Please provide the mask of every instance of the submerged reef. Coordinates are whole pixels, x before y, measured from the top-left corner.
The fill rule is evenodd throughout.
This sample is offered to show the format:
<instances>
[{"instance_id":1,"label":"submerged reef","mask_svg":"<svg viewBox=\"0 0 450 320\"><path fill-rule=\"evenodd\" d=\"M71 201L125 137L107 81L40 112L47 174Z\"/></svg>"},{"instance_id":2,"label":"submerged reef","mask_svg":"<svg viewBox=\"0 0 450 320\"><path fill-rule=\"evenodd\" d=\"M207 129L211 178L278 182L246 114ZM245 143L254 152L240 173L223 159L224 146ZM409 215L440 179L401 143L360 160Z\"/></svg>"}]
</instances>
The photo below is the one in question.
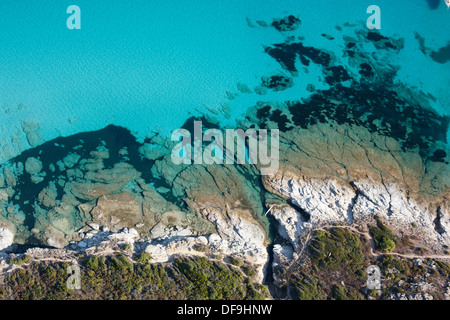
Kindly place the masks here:
<instances>
[{"instance_id":1,"label":"submerged reef","mask_svg":"<svg viewBox=\"0 0 450 320\"><path fill-rule=\"evenodd\" d=\"M205 246L207 252L241 256L247 258L257 269L257 279L263 280L262 269L267 259L267 222L263 222L263 205L259 196L260 188L247 179L245 175L256 175L251 170L242 171L233 166L208 166L204 165L180 166L172 163L170 155L174 142L156 135L139 144L128 130L120 127L109 126L105 129L53 140L23 153L2 170L1 206L2 248L13 252L22 245L34 245L85 251L98 246L104 241L140 241L136 246L137 250L149 252L155 262L165 262L175 255L192 251L199 246Z\"/></svg>"},{"instance_id":2,"label":"submerged reef","mask_svg":"<svg viewBox=\"0 0 450 320\"><path fill-rule=\"evenodd\" d=\"M416 32L414 37L418 40L420 49L422 53L430 57L432 60L441 64L444 64L450 61L450 43L449 43L445 46L442 47L437 50L433 50L425 45L425 38L420 35L420 34Z\"/></svg>"}]
</instances>

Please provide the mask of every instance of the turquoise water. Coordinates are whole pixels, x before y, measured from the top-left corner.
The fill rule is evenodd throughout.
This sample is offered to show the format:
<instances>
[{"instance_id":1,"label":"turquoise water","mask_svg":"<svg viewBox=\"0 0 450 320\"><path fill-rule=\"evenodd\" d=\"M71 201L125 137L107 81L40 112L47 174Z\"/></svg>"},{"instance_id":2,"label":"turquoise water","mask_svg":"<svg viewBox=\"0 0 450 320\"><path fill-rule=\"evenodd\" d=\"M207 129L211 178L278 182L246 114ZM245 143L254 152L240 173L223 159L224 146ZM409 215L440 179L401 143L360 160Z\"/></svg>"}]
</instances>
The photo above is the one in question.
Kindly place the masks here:
<instances>
[{"instance_id":1,"label":"turquoise water","mask_svg":"<svg viewBox=\"0 0 450 320\"><path fill-rule=\"evenodd\" d=\"M271 21L291 13L299 16L302 21L301 31L306 43L332 50L339 48L339 39L332 43L321 37L322 33L336 34L335 26L350 22L359 28L364 27L368 15L365 10L373 1L313 1L234 1L206 1L202 0L182 1L139 0L133 1L60 1L4 0L0 4L0 104L5 112L0 119L0 143L2 147L11 144L11 137L20 133L22 120L40 122L43 141L84 131L99 129L109 124L123 125L140 137L157 130L168 132L179 127L189 115L217 109L225 102L230 104L231 118L222 121L231 123L262 97L258 95L240 93L237 99L229 101L224 97L227 91L238 93L237 83L243 83L252 88L260 82L261 76L280 71L280 65L264 52L263 46L284 41L285 36L273 28L259 27L255 20ZM450 39L450 11L442 4L432 11L426 0L404 1L381 1L377 3L382 9L382 32L386 35L398 34L406 39L405 48L398 59L404 66L399 73L401 79L432 93L437 99L434 106L441 114L450 114L449 106L450 63L439 64L422 54L414 37L415 30L426 39L426 44L434 48L445 46ZM265 95L264 100L285 100L307 96L306 85L311 81L301 77L292 89ZM67 6L77 4L81 9L81 30L68 30L66 26ZM14 147L17 154L27 145L24 141L22 147ZM317 83L316 89L324 85Z\"/></svg>"},{"instance_id":2,"label":"turquoise water","mask_svg":"<svg viewBox=\"0 0 450 320\"><path fill-rule=\"evenodd\" d=\"M114 1L78 1L77 5L81 8L82 30L67 30L66 25L66 7L73 2L63 1L3 1L0 6L1 16L1 50L0 94L3 103L14 104L22 103L37 111L38 117L44 112L58 115L62 112L68 118L78 116L81 123L88 126L105 118L116 119L120 124L132 127L135 119L152 125L156 122L163 126L167 123L180 125L188 110L221 101L225 91L236 86L237 81L246 81L260 66L261 61L253 59L261 49L257 39L250 39L245 19L245 13L258 6L236 2L223 4L200 1Z\"/></svg>"}]
</instances>

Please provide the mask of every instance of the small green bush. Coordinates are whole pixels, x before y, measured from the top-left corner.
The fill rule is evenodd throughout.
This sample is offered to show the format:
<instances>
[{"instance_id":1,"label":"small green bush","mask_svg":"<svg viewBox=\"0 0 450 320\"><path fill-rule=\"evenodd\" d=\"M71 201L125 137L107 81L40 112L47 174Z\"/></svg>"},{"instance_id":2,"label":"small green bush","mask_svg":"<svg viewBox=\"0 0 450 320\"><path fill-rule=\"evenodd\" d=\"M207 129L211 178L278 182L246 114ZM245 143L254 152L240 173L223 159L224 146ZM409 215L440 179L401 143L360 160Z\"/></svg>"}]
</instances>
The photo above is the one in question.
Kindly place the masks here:
<instances>
[{"instance_id":1,"label":"small green bush","mask_svg":"<svg viewBox=\"0 0 450 320\"><path fill-rule=\"evenodd\" d=\"M150 253L144 251L140 254L134 259L136 262L145 264L149 262L152 258Z\"/></svg>"},{"instance_id":2,"label":"small green bush","mask_svg":"<svg viewBox=\"0 0 450 320\"><path fill-rule=\"evenodd\" d=\"M230 263L233 265L240 267L242 266L244 262L242 262L244 261L236 257L230 257Z\"/></svg>"},{"instance_id":3,"label":"small green bush","mask_svg":"<svg viewBox=\"0 0 450 320\"><path fill-rule=\"evenodd\" d=\"M256 273L255 271L252 267L245 265L247 266L242 266L241 269L244 273L245 275L249 277L253 277Z\"/></svg>"},{"instance_id":4,"label":"small green bush","mask_svg":"<svg viewBox=\"0 0 450 320\"><path fill-rule=\"evenodd\" d=\"M325 298L321 293L321 291L318 286L319 286L319 282L317 278L304 278L299 282L295 283L295 288L293 293L294 297L295 298L301 300L324 300Z\"/></svg>"},{"instance_id":5,"label":"small green bush","mask_svg":"<svg viewBox=\"0 0 450 320\"><path fill-rule=\"evenodd\" d=\"M379 247L382 251L387 252L392 252L395 248L395 243L392 239L384 238L384 240L383 238L379 244Z\"/></svg>"},{"instance_id":6,"label":"small green bush","mask_svg":"<svg viewBox=\"0 0 450 320\"><path fill-rule=\"evenodd\" d=\"M392 231L383 224L380 219L376 215L376 226L369 226L369 231L375 243L376 248L384 252L391 252L395 249L396 241L395 237Z\"/></svg>"},{"instance_id":7,"label":"small green bush","mask_svg":"<svg viewBox=\"0 0 450 320\"><path fill-rule=\"evenodd\" d=\"M10 266L11 265L14 264L19 265L31 263L33 261L32 257L25 255L18 259L11 258L9 261Z\"/></svg>"},{"instance_id":8,"label":"small green bush","mask_svg":"<svg viewBox=\"0 0 450 320\"><path fill-rule=\"evenodd\" d=\"M207 252L209 249L209 245L197 244L196 243L193 247L193 249L199 252Z\"/></svg>"}]
</instances>

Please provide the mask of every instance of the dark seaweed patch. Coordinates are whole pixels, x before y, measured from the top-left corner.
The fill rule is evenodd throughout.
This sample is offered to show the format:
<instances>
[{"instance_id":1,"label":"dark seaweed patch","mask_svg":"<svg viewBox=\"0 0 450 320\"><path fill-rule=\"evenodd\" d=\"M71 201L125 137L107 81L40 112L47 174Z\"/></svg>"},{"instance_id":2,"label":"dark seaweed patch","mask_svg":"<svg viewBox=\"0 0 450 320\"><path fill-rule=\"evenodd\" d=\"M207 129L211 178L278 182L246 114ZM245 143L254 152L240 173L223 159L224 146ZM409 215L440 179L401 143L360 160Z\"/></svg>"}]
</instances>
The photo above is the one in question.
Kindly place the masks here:
<instances>
[{"instance_id":1,"label":"dark seaweed patch","mask_svg":"<svg viewBox=\"0 0 450 320\"><path fill-rule=\"evenodd\" d=\"M281 110L274 110L274 111L270 117L270 120L278 124L278 129L282 131L286 131L292 128L291 124L286 115L282 114Z\"/></svg>"},{"instance_id":2,"label":"dark seaweed patch","mask_svg":"<svg viewBox=\"0 0 450 320\"><path fill-rule=\"evenodd\" d=\"M288 116L273 109L264 109L264 117L258 117L260 127L267 125L266 121L276 122L281 130L288 129L294 126L298 126L306 129L310 126L319 123L335 122L340 125L345 124L362 126L373 132L392 137L399 141L404 150L419 147L421 155L425 157L430 157L429 149L435 141L441 141L446 142L446 134L450 118L441 116L432 110L424 107L413 101L400 97L396 90L409 90L394 84L394 80L398 69L392 67L375 69L370 56L356 51L356 42L348 38L344 51L352 59L358 59L359 68L358 72L362 77L361 81L352 78L347 69L343 66L335 63L331 54L324 50L308 46L304 46L302 42L293 43L288 41L264 48L266 52L279 63L282 67L296 76L298 71L296 67L297 57L305 68L314 63L322 66L326 84L330 84L330 89L317 91L308 98L301 101L286 101L291 118L291 124L287 123ZM362 31L363 35L379 49L392 49L397 51L403 48L404 39L391 39L375 31ZM443 159L439 153L432 158L439 162ZM341 85L343 81L350 81L349 87ZM271 112L272 116L267 119L267 112ZM377 82L372 81L374 77L380 78Z\"/></svg>"},{"instance_id":3,"label":"dark seaweed patch","mask_svg":"<svg viewBox=\"0 0 450 320\"><path fill-rule=\"evenodd\" d=\"M325 81L330 85L331 85L352 79L344 67L340 65L336 66L332 66L327 69L327 70L329 74L325 77Z\"/></svg>"},{"instance_id":4,"label":"dark seaweed patch","mask_svg":"<svg viewBox=\"0 0 450 320\"><path fill-rule=\"evenodd\" d=\"M271 109L272 108L268 105L265 106L257 110L257 116L260 120L261 119L269 117L270 114L269 113Z\"/></svg>"},{"instance_id":5,"label":"dark seaweed patch","mask_svg":"<svg viewBox=\"0 0 450 320\"><path fill-rule=\"evenodd\" d=\"M301 23L301 20L294 16L292 15L287 16L281 19L274 20L271 25L279 31L293 31L297 29Z\"/></svg>"},{"instance_id":6,"label":"dark seaweed patch","mask_svg":"<svg viewBox=\"0 0 450 320\"><path fill-rule=\"evenodd\" d=\"M431 161L438 162L445 162L445 157L446 159L447 154L444 150L440 149L437 149L430 158Z\"/></svg>"},{"instance_id":7,"label":"dark seaweed patch","mask_svg":"<svg viewBox=\"0 0 450 320\"><path fill-rule=\"evenodd\" d=\"M390 49L397 50L397 51L403 48L403 40L396 41L394 44L394 40L389 38L382 35L378 32L373 31L369 31L367 34L367 39L372 42L373 42L376 48L379 49L385 49L389 48Z\"/></svg>"},{"instance_id":8,"label":"dark seaweed patch","mask_svg":"<svg viewBox=\"0 0 450 320\"><path fill-rule=\"evenodd\" d=\"M443 64L449 61L450 61L450 43L448 43L447 46L445 46L436 51L431 52L430 57L436 62Z\"/></svg>"},{"instance_id":9,"label":"dark seaweed patch","mask_svg":"<svg viewBox=\"0 0 450 320\"><path fill-rule=\"evenodd\" d=\"M266 77L262 77L262 86L273 90L274 91L280 91L284 90L293 86L293 80L291 77L287 77L282 75L273 75L275 76Z\"/></svg>"},{"instance_id":10,"label":"dark seaweed patch","mask_svg":"<svg viewBox=\"0 0 450 320\"><path fill-rule=\"evenodd\" d=\"M370 31L369 33L368 31L367 38L368 40L377 42L381 40L387 40L388 38L384 36L377 32Z\"/></svg>"},{"instance_id":11,"label":"dark seaweed patch","mask_svg":"<svg viewBox=\"0 0 450 320\"><path fill-rule=\"evenodd\" d=\"M310 61L323 66L328 67L331 62L331 55L323 50L317 49L313 47L305 46L300 42L298 43L288 43L276 44L272 47L268 47L264 50L267 53L277 61L282 67L291 72L295 73L298 71L295 65L297 57L299 57L302 63L306 66L308 66Z\"/></svg>"},{"instance_id":12,"label":"dark seaweed patch","mask_svg":"<svg viewBox=\"0 0 450 320\"><path fill-rule=\"evenodd\" d=\"M359 72L361 75L367 78L370 78L374 76L374 72L372 67L367 63L362 63L361 65L360 63L360 68L361 68Z\"/></svg>"},{"instance_id":13,"label":"dark seaweed patch","mask_svg":"<svg viewBox=\"0 0 450 320\"><path fill-rule=\"evenodd\" d=\"M329 89L319 91L302 101L287 101L288 111L292 117L291 123L286 116L276 109L265 107L263 118L259 118L259 127L268 126L267 121L277 122L280 131L285 131L295 126L306 129L310 126L319 123L327 123L333 121L341 125L345 124L362 126L373 132L392 137L401 143L404 150L419 147L422 157L429 157L428 151L433 142L440 141L446 141L446 134L449 123L449 118L441 116L433 111L422 107L399 97L394 88L390 89L382 84L377 86L367 83L362 83L347 87L337 84ZM441 161L445 156L443 150L434 152L433 161ZM272 113L267 120L267 112Z\"/></svg>"}]
</instances>

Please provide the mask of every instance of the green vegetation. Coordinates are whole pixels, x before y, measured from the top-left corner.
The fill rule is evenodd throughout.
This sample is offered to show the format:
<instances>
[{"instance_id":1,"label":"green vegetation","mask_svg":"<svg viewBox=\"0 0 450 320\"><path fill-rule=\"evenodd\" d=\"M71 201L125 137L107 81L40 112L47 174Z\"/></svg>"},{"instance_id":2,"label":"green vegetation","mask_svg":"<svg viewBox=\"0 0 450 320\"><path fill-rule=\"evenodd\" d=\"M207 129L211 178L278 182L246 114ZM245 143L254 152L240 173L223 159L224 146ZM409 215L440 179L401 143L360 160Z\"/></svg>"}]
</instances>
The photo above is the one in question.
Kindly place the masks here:
<instances>
[{"instance_id":1,"label":"green vegetation","mask_svg":"<svg viewBox=\"0 0 450 320\"><path fill-rule=\"evenodd\" d=\"M390 252L394 251L396 243L396 239L392 231L383 224L380 219L376 215L376 226L369 226L370 233L374 240L376 248L381 251L386 252Z\"/></svg>"},{"instance_id":2,"label":"green vegetation","mask_svg":"<svg viewBox=\"0 0 450 320\"><path fill-rule=\"evenodd\" d=\"M303 277L299 282L298 280L295 284L294 298L301 300L324 300L325 296L319 284L318 278Z\"/></svg>"},{"instance_id":3,"label":"green vegetation","mask_svg":"<svg viewBox=\"0 0 450 320\"><path fill-rule=\"evenodd\" d=\"M243 271L246 276L251 277L255 276L256 274L256 272L253 267L252 267L248 265L243 265L245 266L241 266L241 270Z\"/></svg>"},{"instance_id":4,"label":"green vegetation","mask_svg":"<svg viewBox=\"0 0 450 320\"><path fill-rule=\"evenodd\" d=\"M18 259L13 259L15 258L10 259L9 263L10 265L14 264L18 265L27 264L31 262L32 260L32 258L26 255L23 255L22 257Z\"/></svg>"},{"instance_id":5,"label":"green vegetation","mask_svg":"<svg viewBox=\"0 0 450 320\"><path fill-rule=\"evenodd\" d=\"M335 271L344 269L360 278L364 271L364 255L362 251L362 246L360 238L349 231L341 228L332 228L329 232L323 231L317 231L314 236L310 244L309 248L312 264L326 271Z\"/></svg>"},{"instance_id":6,"label":"green vegetation","mask_svg":"<svg viewBox=\"0 0 450 320\"><path fill-rule=\"evenodd\" d=\"M247 298L256 299L263 299L267 296L260 287L256 286L243 276L240 271L221 263L213 262L203 257L197 257L189 259L177 259L174 263L175 268L184 277L176 278L181 282L184 278L189 280L190 284L185 286L186 294L195 299L243 299Z\"/></svg>"},{"instance_id":7,"label":"green vegetation","mask_svg":"<svg viewBox=\"0 0 450 320\"><path fill-rule=\"evenodd\" d=\"M422 292L418 284L423 282L425 278L427 283L432 283L436 290L436 292L428 292L439 299L443 299L443 293L445 292L445 288L441 283L446 283L450 274L450 264L444 262L432 260L431 259L427 260L423 259L421 263L416 262L411 259L405 259L397 258L391 255L383 255L379 262L380 269L383 276L382 297L384 299L388 299L393 293L404 294L410 294L414 293L421 294Z\"/></svg>"},{"instance_id":8,"label":"green vegetation","mask_svg":"<svg viewBox=\"0 0 450 320\"><path fill-rule=\"evenodd\" d=\"M143 263L134 263L121 253L113 256L89 256L80 261L81 281L81 290L69 290L66 283L69 276L67 270L70 264L64 263L34 262L28 265L23 269L18 269L0 278L0 299L87 299L92 300L115 299L248 299L265 299L268 295L267 287L255 284L239 270L219 262L214 262L202 257L182 258L175 259L173 263L164 265ZM149 258L144 255L142 259Z\"/></svg>"},{"instance_id":9,"label":"green vegetation","mask_svg":"<svg viewBox=\"0 0 450 320\"><path fill-rule=\"evenodd\" d=\"M343 286L339 284L333 287L332 292L332 297L336 300L363 300L365 296L361 293L354 290L348 289Z\"/></svg>"},{"instance_id":10,"label":"green vegetation","mask_svg":"<svg viewBox=\"0 0 450 320\"><path fill-rule=\"evenodd\" d=\"M236 257L232 257L234 256L230 257L230 264L240 267L244 264L244 261L243 260Z\"/></svg>"},{"instance_id":11,"label":"green vegetation","mask_svg":"<svg viewBox=\"0 0 450 320\"><path fill-rule=\"evenodd\" d=\"M450 278L450 264L441 261L437 261L435 260L434 262L440 274L441 275L447 278Z\"/></svg>"},{"instance_id":12,"label":"green vegetation","mask_svg":"<svg viewBox=\"0 0 450 320\"><path fill-rule=\"evenodd\" d=\"M346 228L333 227L328 229L315 232L306 248L305 253L295 266L296 268L282 266L274 270L278 279L276 283L278 292L282 293L279 297L307 300L349 300L372 299L421 298L424 293L424 286L426 286L426 293L435 299L446 299L446 284L450 276L450 264L432 259L406 259L394 254L371 255L369 251L370 243L364 238ZM367 275L366 270L369 265L375 265L381 268L381 290L368 290L366 285ZM391 231L387 228L377 219L378 225L370 231L380 246L384 239L397 240ZM405 241L401 244L406 248L409 242ZM408 248L413 249L412 244Z\"/></svg>"},{"instance_id":13,"label":"green vegetation","mask_svg":"<svg viewBox=\"0 0 450 320\"><path fill-rule=\"evenodd\" d=\"M132 245L128 243L127 243L123 246L123 250L128 252L132 250Z\"/></svg>"},{"instance_id":14,"label":"green vegetation","mask_svg":"<svg viewBox=\"0 0 450 320\"><path fill-rule=\"evenodd\" d=\"M144 251L140 254L134 259L136 262L145 264L149 262L152 258L150 253Z\"/></svg>"},{"instance_id":15,"label":"green vegetation","mask_svg":"<svg viewBox=\"0 0 450 320\"><path fill-rule=\"evenodd\" d=\"M307 300L338 299L360 299L364 297L360 291L364 286L366 275L365 270L368 264L365 258L361 239L350 231L342 228L333 228L327 231L316 231L307 249L309 259L309 263L303 265L293 276L292 280L293 287L291 291L291 296L296 299ZM345 288L340 284L343 280L345 284Z\"/></svg>"},{"instance_id":16,"label":"green vegetation","mask_svg":"<svg viewBox=\"0 0 450 320\"><path fill-rule=\"evenodd\" d=\"M196 243L193 247L193 249L199 252L205 252L209 251L209 245L197 244Z\"/></svg>"}]
</instances>

